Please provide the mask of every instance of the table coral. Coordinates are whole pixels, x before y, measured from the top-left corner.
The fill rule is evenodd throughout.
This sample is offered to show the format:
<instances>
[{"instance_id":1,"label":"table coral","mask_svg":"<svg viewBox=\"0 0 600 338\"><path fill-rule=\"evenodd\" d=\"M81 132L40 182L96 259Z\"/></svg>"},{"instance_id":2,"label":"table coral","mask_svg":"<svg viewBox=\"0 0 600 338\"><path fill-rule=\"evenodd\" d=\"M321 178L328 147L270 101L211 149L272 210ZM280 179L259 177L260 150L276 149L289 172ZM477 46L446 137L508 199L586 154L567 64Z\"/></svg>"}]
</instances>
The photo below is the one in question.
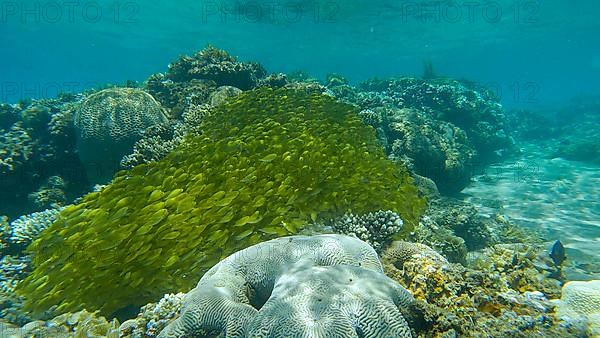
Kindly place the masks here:
<instances>
[{"instance_id":1,"label":"table coral","mask_svg":"<svg viewBox=\"0 0 600 338\"><path fill-rule=\"evenodd\" d=\"M185 298L180 317L164 329L158 337L180 337L204 335L225 335L229 337L357 337L412 337L411 331L400 309L407 311L413 299L410 293L384 275L376 253L368 244L352 237L340 235L320 235L316 236L295 236L280 238L262 243L238 252L216 265L203 276L196 287Z\"/></svg>"},{"instance_id":2,"label":"table coral","mask_svg":"<svg viewBox=\"0 0 600 338\"><path fill-rule=\"evenodd\" d=\"M34 259L34 271L20 286L19 292L26 297L26 306L37 313L57 304L56 312L99 309L106 315L131 304L141 305L170 291L187 291L193 286L191 279L198 277L222 258L240 249L274 237L295 234L307 224L336 217L349 212L360 214L382 209L397 212L404 221L403 231L410 232L423 210L424 204L405 169L386 159L371 128L364 125L352 107L337 102L330 97L297 90L263 88L240 95L203 120L203 135L189 138L178 148L162 160L120 172L110 184L100 191L87 195L80 204L68 207L60 214L59 219L30 246Z\"/></svg>"}]
</instances>

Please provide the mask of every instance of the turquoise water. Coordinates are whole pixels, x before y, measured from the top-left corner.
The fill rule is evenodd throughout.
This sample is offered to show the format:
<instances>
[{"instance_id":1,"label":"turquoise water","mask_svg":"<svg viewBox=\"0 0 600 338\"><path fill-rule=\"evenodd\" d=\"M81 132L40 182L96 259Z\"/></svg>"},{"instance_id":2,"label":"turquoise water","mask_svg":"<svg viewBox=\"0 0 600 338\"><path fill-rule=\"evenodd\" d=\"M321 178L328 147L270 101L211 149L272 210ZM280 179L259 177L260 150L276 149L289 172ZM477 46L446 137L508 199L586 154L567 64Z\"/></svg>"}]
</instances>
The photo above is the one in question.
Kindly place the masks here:
<instances>
[{"instance_id":1,"label":"turquoise water","mask_svg":"<svg viewBox=\"0 0 600 338\"><path fill-rule=\"evenodd\" d=\"M408 337L600 337L600 309L598 289L574 299L591 299L592 305L579 307L560 295L566 282L600 280L600 1L384 1L378 0L216 1L0 1L0 337L56 336L155 337L164 327L175 336L210 336L195 315L213 312L215 305L177 321L180 310L210 303L223 295L236 294L231 304L259 313L268 324L281 311L261 312L282 288L287 311L306 300L288 302L294 296L308 296L307 305L295 323L316 338L326 335L318 327L337 328L339 323L353 322L347 337L390 337L373 331L399 332ZM370 314L351 314L377 329L370 332L347 318L325 321L327 310L338 315L369 307L367 300L396 299ZM349 235L364 240L302 238L307 243L286 251L282 240L263 244L277 236L325 234ZM338 309L328 302L342 294L358 302L354 309ZM248 337L249 323L230 315L228 326L244 328L232 337ZM192 289L199 279L231 279ZM333 293L312 290L313 285L337 284ZM225 276L204 273L211 267ZM242 280L239 291L231 286Z\"/></svg>"},{"instance_id":2,"label":"turquoise water","mask_svg":"<svg viewBox=\"0 0 600 338\"><path fill-rule=\"evenodd\" d=\"M338 72L356 82L375 76L421 74L423 60L430 60L439 74L468 79L500 90L503 103L508 105L555 104L575 96L596 93L600 88L600 56L596 33L599 27L597 18L598 4L592 0L570 3L556 0L540 2L502 0L468 3L447 1L427 2L417 1L275 2L215 1L181 1L170 3L159 1L98 1L56 6L52 1L3 2L1 73L3 82L17 82L20 88L19 93L4 89L4 95L13 102L29 88L39 97L54 91L50 83L66 89L69 82L80 88L98 83L143 80L179 55L192 52L208 43L227 50L245 60L258 60L271 72L305 69L319 78L330 72ZM241 13L226 12L224 16L215 13L221 10L229 10L237 7Z\"/></svg>"}]
</instances>

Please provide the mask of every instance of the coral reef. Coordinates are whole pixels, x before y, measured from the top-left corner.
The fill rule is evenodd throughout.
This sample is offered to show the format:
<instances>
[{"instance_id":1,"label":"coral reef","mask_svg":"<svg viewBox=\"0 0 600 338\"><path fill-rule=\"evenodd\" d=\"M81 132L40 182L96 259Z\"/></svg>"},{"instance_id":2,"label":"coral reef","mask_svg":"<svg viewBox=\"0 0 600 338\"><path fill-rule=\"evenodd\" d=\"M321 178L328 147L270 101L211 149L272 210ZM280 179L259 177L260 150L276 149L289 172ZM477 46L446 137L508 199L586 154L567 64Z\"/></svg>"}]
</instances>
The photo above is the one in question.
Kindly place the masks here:
<instances>
[{"instance_id":1,"label":"coral reef","mask_svg":"<svg viewBox=\"0 0 600 338\"><path fill-rule=\"evenodd\" d=\"M403 269L404 263L413 259L415 255L420 255L419 259L426 259L431 262L435 262L435 264L440 266L449 263L442 255L425 244L402 241L395 241L388 247L387 247L382 258L384 264L390 264L399 269Z\"/></svg>"},{"instance_id":2,"label":"coral reef","mask_svg":"<svg viewBox=\"0 0 600 338\"><path fill-rule=\"evenodd\" d=\"M0 170L4 176L0 183L0 205L3 213L13 217L41 210L59 204L63 204L81 194L88 187L75 147L76 140L72 120L72 112L78 100L82 99L82 95L62 95L55 99L32 100L11 106L10 115L5 121L8 125L3 125L0 129ZM62 180L61 184L54 184Z\"/></svg>"},{"instance_id":3,"label":"coral reef","mask_svg":"<svg viewBox=\"0 0 600 338\"><path fill-rule=\"evenodd\" d=\"M152 126L167 123L167 118L158 102L149 94L139 89L123 88L113 88L100 91L89 96L83 101L74 116L74 123L77 130L77 147L79 156L86 169L89 179L96 183L103 183L109 180L117 169L123 156L130 152L135 142L142 136L145 129Z\"/></svg>"},{"instance_id":4,"label":"coral reef","mask_svg":"<svg viewBox=\"0 0 600 338\"><path fill-rule=\"evenodd\" d=\"M233 86L245 90L251 89L255 87L260 79L266 76L266 72L260 64L253 62L238 62L236 58L224 51L211 46L209 46L192 56L183 56L178 60L170 64L167 77L175 82L186 82L194 79L211 80L218 86Z\"/></svg>"},{"instance_id":5,"label":"coral reef","mask_svg":"<svg viewBox=\"0 0 600 338\"><path fill-rule=\"evenodd\" d=\"M466 265L471 268L485 272L496 277L512 289L522 293L528 291L539 291L549 298L556 297L560 289L561 282L563 278L560 273L555 267L549 256L545 245L541 244L529 244L516 243L512 244L497 244L479 251L471 252L467 255Z\"/></svg>"},{"instance_id":6,"label":"coral reef","mask_svg":"<svg viewBox=\"0 0 600 338\"><path fill-rule=\"evenodd\" d=\"M208 104L201 105L196 105L188 107L183 113L182 117L184 125L189 131L193 132L199 130L202 121L206 116L210 115L214 107ZM200 134L198 131L196 134Z\"/></svg>"},{"instance_id":7,"label":"coral reef","mask_svg":"<svg viewBox=\"0 0 600 338\"><path fill-rule=\"evenodd\" d=\"M468 184L476 166L485 164L501 158L514 150L514 141L508 134L507 119L500 104L487 92L473 87L467 83L446 79L435 79L394 78L385 80L374 79L365 82L355 88L346 84L334 86L330 88L333 95L342 101L358 106L361 110L361 115L366 123L382 131L380 140L390 154L407 163L416 173L433 179L443 194L452 194L458 192Z\"/></svg>"},{"instance_id":8,"label":"coral reef","mask_svg":"<svg viewBox=\"0 0 600 338\"><path fill-rule=\"evenodd\" d=\"M429 207L426 213L435 224L439 227L452 230L455 235L463 239L468 250L475 250L483 248L500 241L494 235L488 220L479 215L477 210L473 205L450 198L441 198L430 201Z\"/></svg>"},{"instance_id":9,"label":"coral reef","mask_svg":"<svg viewBox=\"0 0 600 338\"><path fill-rule=\"evenodd\" d=\"M51 113L49 108L41 104L33 104L22 111L21 112L21 120L25 128L34 132L44 130L46 126L47 126L51 119Z\"/></svg>"},{"instance_id":10,"label":"coral reef","mask_svg":"<svg viewBox=\"0 0 600 338\"><path fill-rule=\"evenodd\" d=\"M108 186L83 198L82 202L62 211L57 221L32 244L34 271L19 286L18 292L26 297L25 306L36 314L57 304L56 313L82 309L100 310L107 315L129 305L141 305L171 290L189 290L193 279L224 257L237 250L270 238L296 233L307 224L337 217L349 212L362 214L377 210L391 210L398 213L404 222L403 232L411 232L425 206L405 169L386 159L371 128L362 123L353 108L325 95L312 94L299 90L261 88L238 96L204 119L202 135L190 138L163 160L120 172Z\"/></svg>"},{"instance_id":11,"label":"coral reef","mask_svg":"<svg viewBox=\"0 0 600 338\"><path fill-rule=\"evenodd\" d=\"M160 333L159 337L172 337L218 335L225 335L229 337L298 336L325 337L411 337L411 331L400 310L407 311L414 298L408 292L383 274L376 252L364 242L348 236L336 235L298 236L279 238L259 244L235 253L210 269L200 280L196 288L186 295L180 317L170 324Z\"/></svg>"},{"instance_id":12,"label":"coral reef","mask_svg":"<svg viewBox=\"0 0 600 338\"><path fill-rule=\"evenodd\" d=\"M378 252L391 242L393 238L402 228L403 222L399 215L392 211L380 211L382 210L361 215L346 214L338 219L331 220L329 224L335 232L356 237L362 240L370 245Z\"/></svg>"},{"instance_id":13,"label":"coral reef","mask_svg":"<svg viewBox=\"0 0 600 338\"><path fill-rule=\"evenodd\" d=\"M477 270L450 263L430 248L413 243L402 242L393 244L382 254L382 260L386 274L406 287L414 296L416 300L415 311L420 312L424 320L420 327L415 327L418 337L572 337L584 335L580 327L560 325L552 313L554 307L548 298L556 294L560 288L560 283L550 278L540 278L545 272L536 268L531 252L537 252L535 256L544 255L538 250L525 247L519 248L504 248L488 251L489 259L495 263ZM510 252L510 257L508 261L506 255Z\"/></svg>"},{"instance_id":14,"label":"coral reef","mask_svg":"<svg viewBox=\"0 0 600 338\"><path fill-rule=\"evenodd\" d=\"M554 156L559 156L568 160L579 161L583 161L596 164L600 164L600 146L597 141L600 137L600 132L598 129L598 124L600 121L596 114L586 114L574 123L562 126L562 135L560 141L556 140L552 146L555 147Z\"/></svg>"},{"instance_id":15,"label":"coral reef","mask_svg":"<svg viewBox=\"0 0 600 338\"><path fill-rule=\"evenodd\" d=\"M380 126L383 122L383 118L380 112L377 112L370 109L364 109L359 112L359 115L365 124L370 125L376 128Z\"/></svg>"},{"instance_id":16,"label":"coral reef","mask_svg":"<svg viewBox=\"0 0 600 338\"><path fill-rule=\"evenodd\" d=\"M425 113L411 109L385 109L383 113L385 120L384 130L387 137L387 143L391 145L391 155L400 159L408 159L416 173L430 178L435 182L440 192L446 194L457 193L469 184L477 154L466 137L465 132L451 123L435 120Z\"/></svg>"},{"instance_id":17,"label":"coral reef","mask_svg":"<svg viewBox=\"0 0 600 338\"><path fill-rule=\"evenodd\" d=\"M550 113L542 110L530 110L522 108L506 110L507 126L511 133L518 141L526 140L527 141L539 141L557 137L564 137L561 122L554 112Z\"/></svg>"},{"instance_id":18,"label":"coral reef","mask_svg":"<svg viewBox=\"0 0 600 338\"><path fill-rule=\"evenodd\" d=\"M384 92L386 96L391 97L395 106L401 108L411 108L424 111L436 119L449 122L464 130L483 161L492 160L510 151L514 143L506 129L506 117L501 106L494 95L483 88L477 88L469 83L448 79L435 79L425 80L410 78L398 78L386 80L373 80L363 83L359 88L365 91L375 91Z\"/></svg>"},{"instance_id":19,"label":"coral reef","mask_svg":"<svg viewBox=\"0 0 600 338\"><path fill-rule=\"evenodd\" d=\"M169 123L150 127L146 129L143 136L134 144L132 153L124 156L120 163L122 168L132 168L137 165L141 164L154 162L162 159L179 146L183 142L186 137L192 137L202 135L201 128L202 120L212 112L214 107L208 104L200 105L188 105L181 116L182 120L176 120Z\"/></svg>"},{"instance_id":20,"label":"coral reef","mask_svg":"<svg viewBox=\"0 0 600 338\"><path fill-rule=\"evenodd\" d=\"M558 317L569 322L574 321L581 321L587 324L589 337L596 337L600 335L600 280L592 280L590 281L571 281L566 283L562 288L560 301L556 301L557 306L556 313Z\"/></svg>"},{"instance_id":21,"label":"coral reef","mask_svg":"<svg viewBox=\"0 0 600 338\"><path fill-rule=\"evenodd\" d=\"M441 253L450 261L456 263L464 263L469 251L481 249L500 243L540 243L539 237L535 232L525 230L506 217L498 214L488 217L481 215L473 205L453 198L445 197L436 197L434 193L427 194L429 205L418 225L409 237L410 241L426 244Z\"/></svg>"},{"instance_id":22,"label":"coral reef","mask_svg":"<svg viewBox=\"0 0 600 338\"><path fill-rule=\"evenodd\" d=\"M411 241L425 244L433 248L439 252L451 262L461 263L465 262L467 251L466 245L464 239L455 235L451 229L445 228L435 223L435 221L427 214L431 208L428 208L425 215L421 219L419 223L415 228L408 238Z\"/></svg>"}]
</instances>

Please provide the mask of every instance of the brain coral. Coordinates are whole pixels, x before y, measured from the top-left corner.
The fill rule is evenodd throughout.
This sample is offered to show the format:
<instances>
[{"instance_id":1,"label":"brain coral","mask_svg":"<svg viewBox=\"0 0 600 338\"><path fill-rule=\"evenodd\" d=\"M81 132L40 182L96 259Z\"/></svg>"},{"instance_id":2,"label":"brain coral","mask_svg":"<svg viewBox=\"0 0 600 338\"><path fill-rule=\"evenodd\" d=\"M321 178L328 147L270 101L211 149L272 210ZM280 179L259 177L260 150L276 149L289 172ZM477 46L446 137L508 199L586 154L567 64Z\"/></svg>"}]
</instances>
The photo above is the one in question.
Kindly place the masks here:
<instances>
[{"instance_id":1,"label":"brain coral","mask_svg":"<svg viewBox=\"0 0 600 338\"><path fill-rule=\"evenodd\" d=\"M320 235L311 237L295 236L280 238L259 244L233 254L209 270L184 300L181 316L162 331L159 337L221 336L238 337L411 337L410 328L399 309L406 310L414 300L410 293L385 275L376 253L368 244L352 237L341 235Z\"/></svg>"},{"instance_id":2,"label":"brain coral","mask_svg":"<svg viewBox=\"0 0 600 338\"><path fill-rule=\"evenodd\" d=\"M588 330L588 334L592 337L600 336L600 280L592 280L590 281L571 281L566 283L562 288L562 293L561 298L558 304L556 312L557 316L566 319L573 318L587 320Z\"/></svg>"},{"instance_id":3,"label":"brain coral","mask_svg":"<svg viewBox=\"0 0 600 338\"><path fill-rule=\"evenodd\" d=\"M387 160L376 140L373 129L364 125L351 106L336 102L333 98L300 90L261 88L236 97L203 120L203 135L189 138L164 159L120 172L105 189L86 195L80 204L68 207L60 214L59 219L30 246L35 270L21 285L20 291L27 299L25 306L34 311L41 311L58 304L57 312L100 309L105 315L130 304L142 305L171 291L187 291L194 286L192 281L221 259L238 250L271 238L297 233L306 224L333 218L348 212L363 213L382 209L397 212L404 221L403 231L411 231L425 206L406 170Z\"/></svg>"},{"instance_id":4,"label":"brain coral","mask_svg":"<svg viewBox=\"0 0 600 338\"><path fill-rule=\"evenodd\" d=\"M151 95L139 89L127 88L112 88L100 91L89 96L81 104L74 116L74 122L77 132L77 149L81 160L86 166L89 178L94 182L108 181L119 167L119 163L122 157L130 152L134 144L143 134L146 128L167 122L167 118L160 105Z\"/></svg>"}]
</instances>

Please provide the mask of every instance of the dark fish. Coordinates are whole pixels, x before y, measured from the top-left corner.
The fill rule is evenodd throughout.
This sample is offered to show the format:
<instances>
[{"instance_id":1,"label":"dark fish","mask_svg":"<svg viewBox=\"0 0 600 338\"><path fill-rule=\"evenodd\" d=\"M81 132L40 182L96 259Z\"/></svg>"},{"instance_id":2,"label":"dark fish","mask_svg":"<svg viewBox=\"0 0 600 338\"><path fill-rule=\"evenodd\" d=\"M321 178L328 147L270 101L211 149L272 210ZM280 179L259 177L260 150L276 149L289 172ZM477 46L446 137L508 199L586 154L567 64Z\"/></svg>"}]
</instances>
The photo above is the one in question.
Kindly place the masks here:
<instances>
[{"instance_id":1,"label":"dark fish","mask_svg":"<svg viewBox=\"0 0 600 338\"><path fill-rule=\"evenodd\" d=\"M560 267L565 260L566 260L566 256L565 249L563 245L560 241L561 240L556 240L556 241L553 245L550 252L550 257L553 261L556 267Z\"/></svg>"}]
</instances>

